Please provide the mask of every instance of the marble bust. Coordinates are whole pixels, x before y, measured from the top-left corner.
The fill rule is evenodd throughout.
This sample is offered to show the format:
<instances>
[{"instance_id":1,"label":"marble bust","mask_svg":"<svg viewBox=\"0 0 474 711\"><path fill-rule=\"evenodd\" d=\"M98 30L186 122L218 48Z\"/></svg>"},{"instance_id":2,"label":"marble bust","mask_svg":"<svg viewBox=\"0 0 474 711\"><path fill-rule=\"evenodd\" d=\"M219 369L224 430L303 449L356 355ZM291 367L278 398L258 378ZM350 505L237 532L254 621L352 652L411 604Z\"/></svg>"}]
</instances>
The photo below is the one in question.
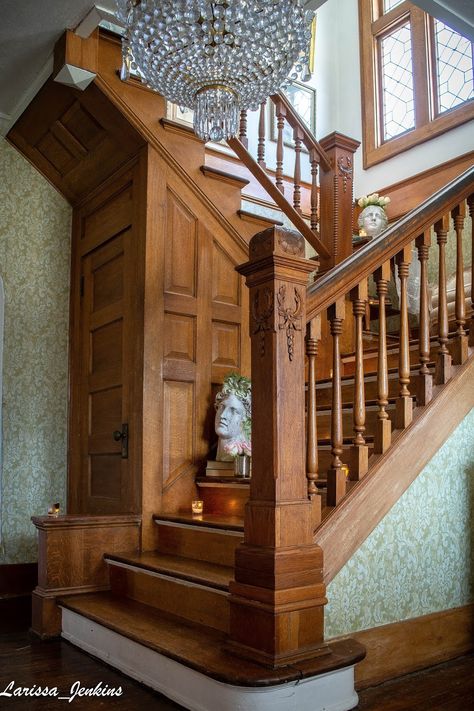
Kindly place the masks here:
<instances>
[{"instance_id":1,"label":"marble bust","mask_svg":"<svg viewBox=\"0 0 474 711\"><path fill-rule=\"evenodd\" d=\"M388 219L384 209L379 205L367 205L360 214L358 219L359 233L362 236L367 236L372 238L377 236L388 226Z\"/></svg>"},{"instance_id":2,"label":"marble bust","mask_svg":"<svg viewBox=\"0 0 474 711\"><path fill-rule=\"evenodd\" d=\"M251 399L250 382L246 377L231 373L224 381L223 388L216 394L215 407L216 411L215 420L215 431L219 438L216 457L216 461L232 461L238 454L251 454L250 433Z\"/></svg>"}]
</instances>

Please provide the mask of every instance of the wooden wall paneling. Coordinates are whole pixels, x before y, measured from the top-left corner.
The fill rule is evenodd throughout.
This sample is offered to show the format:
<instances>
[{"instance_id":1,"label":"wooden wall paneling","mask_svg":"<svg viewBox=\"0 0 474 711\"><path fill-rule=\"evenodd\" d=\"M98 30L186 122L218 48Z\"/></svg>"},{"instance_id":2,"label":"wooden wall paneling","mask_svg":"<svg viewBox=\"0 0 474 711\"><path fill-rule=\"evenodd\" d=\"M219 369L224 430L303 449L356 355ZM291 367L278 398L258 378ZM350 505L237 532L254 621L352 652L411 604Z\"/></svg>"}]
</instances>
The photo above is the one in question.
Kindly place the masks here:
<instances>
[{"instance_id":1,"label":"wooden wall paneling","mask_svg":"<svg viewBox=\"0 0 474 711\"><path fill-rule=\"evenodd\" d=\"M163 426L161 487L162 493L161 506L164 511L189 510L191 500L196 494L194 480L196 472L203 472L215 436L213 428L214 414L213 404L214 392L229 371L245 368L247 373L249 364L247 318L242 319L243 284L234 267L246 257L241 250L176 174L161 161L163 186L159 192L164 211L160 220L163 246L161 272L163 292L162 368L163 378L162 420Z\"/></svg>"},{"instance_id":2,"label":"wooden wall paneling","mask_svg":"<svg viewBox=\"0 0 474 711\"><path fill-rule=\"evenodd\" d=\"M38 567L38 584L33 593L33 612L32 631L43 638L59 635L61 631L61 613L56 604L56 596L107 589L109 585L107 566L103 559L105 553L119 552L124 550L137 551L139 546L140 516L74 516L69 515L52 518L47 516L31 518L38 531L39 548Z\"/></svg>"},{"instance_id":3,"label":"wooden wall paneling","mask_svg":"<svg viewBox=\"0 0 474 711\"><path fill-rule=\"evenodd\" d=\"M156 151L148 146L146 184L143 188L143 193L147 195L145 209L145 225L141 228L146 231L143 274L145 279L144 292L143 393L142 465L142 545L144 550L154 550L157 546L157 528L152 519L153 514L161 510L162 492L163 430L163 377L162 373L164 341L164 257L166 241L165 223L166 187L163 163Z\"/></svg>"},{"instance_id":4,"label":"wooden wall paneling","mask_svg":"<svg viewBox=\"0 0 474 711\"><path fill-rule=\"evenodd\" d=\"M437 190L440 189L450 181L472 166L474 162L474 150L430 169L417 174L409 178L379 189L379 194L390 196L391 202L387 207L387 211L390 221L399 219L426 199Z\"/></svg>"},{"instance_id":5,"label":"wooden wall paneling","mask_svg":"<svg viewBox=\"0 0 474 711\"><path fill-rule=\"evenodd\" d=\"M9 133L7 138L75 205L135 155L144 142L137 132L93 83L83 92L56 83L51 78L43 87Z\"/></svg>"}]
</instances>

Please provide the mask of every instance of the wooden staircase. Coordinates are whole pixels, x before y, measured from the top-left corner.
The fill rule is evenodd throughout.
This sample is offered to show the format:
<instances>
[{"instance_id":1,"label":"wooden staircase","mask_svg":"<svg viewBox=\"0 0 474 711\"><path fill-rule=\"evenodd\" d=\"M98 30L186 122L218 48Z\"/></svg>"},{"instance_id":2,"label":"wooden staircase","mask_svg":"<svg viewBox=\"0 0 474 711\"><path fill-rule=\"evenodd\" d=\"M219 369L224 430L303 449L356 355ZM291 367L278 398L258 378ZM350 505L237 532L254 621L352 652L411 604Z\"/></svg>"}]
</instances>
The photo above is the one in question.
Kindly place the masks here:
<instances>
[{"instance_id":1,"label":"wooden staircase","mask_svg":"<svg viewBox=\"0 0 474 711\"><path fill-rule=\"evenodd\" d=\"M190 708L218 709L315 709L351 709L356 703L352 670L365 652L354 640L324 641L323 623L326 586L394 504L474 403L473 315L464 310L462 235L467 203L473 216L474 172L467 172L373 241L352 253L351 157L357 143L335 134L319 146L281 97L273 97L278 119L277 171L268 171L261 150L256 161L247 153L244 115L239 138L230 142L240 160L231 172L217 168L195 135L165 118L164 100L131 81L123 84L117 79L118 42L104 35L99 42L97 79L83 96L48 82L35 103L8 136L76 206L76 224L81 225L83 204L111 186L111 177L137 162L139 173L133 200L144 189L143 203L134 205L141 221L135 233L145 235L141 249L144 289L133 301L148 329L141 359L132 364L144 377L135 387L137 422L143 414L142 430L136 432L142 498L131 519L92 515L71 498L72 515L56 520L34 519L40 533L40 584L35 593L34 630L45 637L61 632L66 638ZM164 462L153 451L164 430L163 417L138 399L151 401L165 379L184 385L181 398L199 392L199 417L225 373L248 364L247 313L252 344L253 414L253 472L251 481L203 477L203 450L194 455L195 431L187 439L194 465L176 475L178 493L172 497L165 480L158 500L156 482ZM178 215L198 244L213 243L198 276L183 284L152 271L160 259L154 242L158 226ZM308 282L319 262L306 259L308 251L302 236L282 229L274 219L242 213L241 193L251 180L258 180L287 218L291 219L322 259L320 276ZM419 340L409 341L405 283L414 242L421 265ZM430 339L426 268L433 226L439 246L439 317L436 337ZM457 283L454 331L448 332L445 250L450 215L457 229ZM158 310L161 317L178 315L181 326L194 318L199 334L183 326L178 345L156 365L162 330L153 330ZM387 336L385 300L393 262L402 281L398 343ZM367 304L367 279L373 274L378 287L379 333L364 342L363 321ZM74 127L74 111L91 117L87 151L68 138L71 159L54 142ZM218 298L207 303L197 290L223 252L228 270L220 276ZM283 121L291 123L296 144L294 177L282 175ZM212 366L197 367L202 333L216 322L229 328L212 342ZM301 146L306 145L313 181L305 187L301 180ZM236 274L231 267L249 258L237 271L247 277L248 293L237 280L234 293L225 290ZM198 491L206 510L200 518L189 514L191 497ZM162 178L179 208L165 212L166 193L156 194ZM269 293L270 313L258 313L258 290ZM77 449L86 430L72 432L71 443ZM349 334L350 346L342 353L341 340ZM186 417L193 422L197 409L189 408ZM283 195L292 182L292 201ZM215 320L200 321L204 310ZM332 365L322 369L318 380L318 362Z\"/></svg>"}]
</instances>

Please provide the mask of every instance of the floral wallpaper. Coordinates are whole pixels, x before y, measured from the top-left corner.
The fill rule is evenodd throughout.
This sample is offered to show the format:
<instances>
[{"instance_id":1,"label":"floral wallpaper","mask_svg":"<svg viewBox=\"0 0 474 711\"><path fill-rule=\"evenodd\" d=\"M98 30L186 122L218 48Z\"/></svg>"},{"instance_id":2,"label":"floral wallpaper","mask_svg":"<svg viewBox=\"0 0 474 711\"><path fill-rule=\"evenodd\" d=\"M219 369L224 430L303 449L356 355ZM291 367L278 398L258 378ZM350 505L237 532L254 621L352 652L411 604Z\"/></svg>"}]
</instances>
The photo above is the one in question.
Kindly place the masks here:
<instances>
[{"instance_id":1,"label":"floral wallpaper","mask_svg":"<svg viewBox=\"0 0 474 711\"><path fill-rule=\"evenodd\" d=\"M328 586L328 604L326 608L325 632L328 638L467 604L474 600L474 529L472 518L474 507L474 408L457 428L405 493L346 565Z\"/></svg>"},{"instance_id":2,"label":"floral wallpaper","mask_svg":"<svg viewBox=\"0 0 474 711\"><path fill-rule=\"evenodd\" d=\"M3 377L3 469L0 482L0 563L34 562L37 558L36 532L30 520L31 514L46 514L48 505L56 500L65 505L66 497L67 351L71 208L61 195L8 143L0 137L0 275L4 282L5 306Z\"/></svg>"}]
</instances>

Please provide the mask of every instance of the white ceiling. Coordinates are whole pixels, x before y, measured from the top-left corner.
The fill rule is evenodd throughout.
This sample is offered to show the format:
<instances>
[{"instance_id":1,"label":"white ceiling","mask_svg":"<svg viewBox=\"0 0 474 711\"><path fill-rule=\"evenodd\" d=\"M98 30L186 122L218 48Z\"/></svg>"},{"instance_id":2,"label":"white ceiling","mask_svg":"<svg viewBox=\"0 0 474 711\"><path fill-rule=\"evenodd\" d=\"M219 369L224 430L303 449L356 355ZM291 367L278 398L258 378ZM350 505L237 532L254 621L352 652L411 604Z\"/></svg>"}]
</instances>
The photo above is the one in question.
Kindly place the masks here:
<instances>
[{"instance_id":1,"label":"white ceiling","mask_svg":"<svg viewBox=\"0 0 474 711\"><path fill-rule=\"evenodd\" d=\"M93 0L0 0L0 133L5 133L21 113L52 71L52 58L54 46L65 28L74 29L94 6ZM472 28L474 24L474 0L420 0L419 5L429 2L432 7L441 6L445 16L440 18L446 20L447 7L456 10L455 19L460 17ZM97 5L113 13L116 0L98 0ZM326 0L306 0L308 6L316 9Z\"/></svg>"}]
</instances>

